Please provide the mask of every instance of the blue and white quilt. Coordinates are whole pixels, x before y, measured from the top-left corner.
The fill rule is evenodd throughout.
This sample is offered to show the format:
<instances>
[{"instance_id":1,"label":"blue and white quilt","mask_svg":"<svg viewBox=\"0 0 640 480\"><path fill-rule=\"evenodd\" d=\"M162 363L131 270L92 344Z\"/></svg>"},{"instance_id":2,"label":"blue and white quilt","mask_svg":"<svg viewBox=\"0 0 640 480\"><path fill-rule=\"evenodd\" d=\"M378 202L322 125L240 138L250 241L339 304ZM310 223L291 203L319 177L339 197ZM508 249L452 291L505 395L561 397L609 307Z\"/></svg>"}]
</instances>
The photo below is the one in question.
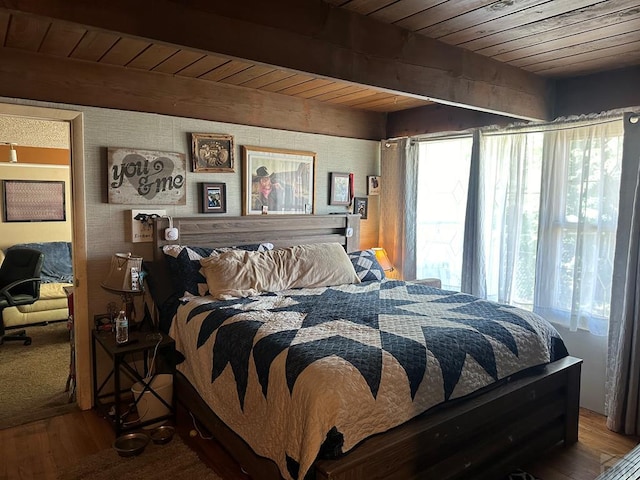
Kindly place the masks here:
<instances>
[{"instance_id":1,"label":"blue and white quilt","mask_svg":"<svg viewBox=\"0 0 640 480\"><path fill-rule=\"evenodd\" d=\"M216 414L260 455L276 461L284 478L303 478L321 449L343 454L371 435L388 430L445 401L463 397L515 373L568 355L558 333L549 323L533 313L464 294L401 281L387 280L334 287L293 290L225 301L213 301L207 297L197 297L180 307L170 332L185 360L178 367Z\"/></svg>"}]
</instances>

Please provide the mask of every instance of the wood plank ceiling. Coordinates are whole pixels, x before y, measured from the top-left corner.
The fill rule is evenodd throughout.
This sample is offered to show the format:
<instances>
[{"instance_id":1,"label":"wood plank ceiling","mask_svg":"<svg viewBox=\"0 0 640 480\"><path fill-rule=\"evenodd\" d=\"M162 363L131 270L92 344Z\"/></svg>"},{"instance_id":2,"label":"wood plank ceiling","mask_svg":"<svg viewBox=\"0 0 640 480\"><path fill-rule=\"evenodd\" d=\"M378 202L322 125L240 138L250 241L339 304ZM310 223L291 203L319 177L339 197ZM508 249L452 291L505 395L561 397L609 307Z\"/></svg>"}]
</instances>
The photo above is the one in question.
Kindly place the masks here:
<instances>
[{"instance_id":1,"label":"wood plank ceiling","mask_svg":"<svg viewBox=\"0 0 640 480\"><path fill-rule=\"evenodd\" d=\"M388 23L520 68L547 78L569 77L640 64L640 2L636 0L379 0L324 0L336 7L349 10L384 23ZM16 12L0 11L0 33L3 47L48 55L205 80L271 92L358 109L379 112L392 112L431 104L428 100L359 85L210 53L145 40L99 29Z\"/></svg>"}]
</instances>

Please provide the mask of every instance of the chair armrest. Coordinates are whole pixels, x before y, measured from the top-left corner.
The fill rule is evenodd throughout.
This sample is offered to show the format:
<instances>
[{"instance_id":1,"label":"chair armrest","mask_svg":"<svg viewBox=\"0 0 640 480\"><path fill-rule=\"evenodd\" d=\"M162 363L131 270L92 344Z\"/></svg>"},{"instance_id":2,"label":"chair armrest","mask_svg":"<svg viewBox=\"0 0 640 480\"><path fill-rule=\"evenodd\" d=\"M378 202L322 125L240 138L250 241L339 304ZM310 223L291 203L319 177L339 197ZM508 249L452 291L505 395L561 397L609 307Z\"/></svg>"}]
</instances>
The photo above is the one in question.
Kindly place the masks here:
<instances>
[{"instance_id":1,"label":"chair armrest","mask_svg":"<svg viewBox=\"0 0 640 480\"><path fill-rule=\"evenodd\" d=\"M23 279L10 283L0 290L0 296L5 297L7 301L10 306L15 306L17 305L10 292L14 287L27 283L36 283L34 290L36 294L34 296L36 300L39 298L39 289L41 281L41 277L35 277L33 278Z\"/></svg>"}]
</instances>

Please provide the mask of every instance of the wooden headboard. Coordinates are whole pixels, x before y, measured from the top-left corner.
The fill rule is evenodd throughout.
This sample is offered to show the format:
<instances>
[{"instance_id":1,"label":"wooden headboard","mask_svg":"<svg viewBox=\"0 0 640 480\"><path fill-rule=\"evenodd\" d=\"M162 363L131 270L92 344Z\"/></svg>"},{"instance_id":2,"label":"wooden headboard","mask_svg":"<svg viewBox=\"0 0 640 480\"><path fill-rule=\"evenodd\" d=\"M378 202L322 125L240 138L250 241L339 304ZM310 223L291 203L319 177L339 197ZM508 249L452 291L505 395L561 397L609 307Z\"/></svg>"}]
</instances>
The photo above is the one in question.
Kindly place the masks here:
<instances>
[{"instance_id":1,"label":"wooden headboard","mask_svg":"<svg viewBox=\"0 0 640 480\"><path fill-rule=\"evenodd\" d=\"M154 247L154 260L163 260L162 247L169 244L215 247L232 246L268 242L273 243L276 248L304 244L335 242L342 244L348 252L359 250L360 232L360 214L329 214L327 215L263 215L232 217L203 217L205 216L172 218L173 226L179 230L179 238L175 241L165 241L164 232L170 221L166 218L156 218L153 241Z\"/></svg>"}]
</instances>

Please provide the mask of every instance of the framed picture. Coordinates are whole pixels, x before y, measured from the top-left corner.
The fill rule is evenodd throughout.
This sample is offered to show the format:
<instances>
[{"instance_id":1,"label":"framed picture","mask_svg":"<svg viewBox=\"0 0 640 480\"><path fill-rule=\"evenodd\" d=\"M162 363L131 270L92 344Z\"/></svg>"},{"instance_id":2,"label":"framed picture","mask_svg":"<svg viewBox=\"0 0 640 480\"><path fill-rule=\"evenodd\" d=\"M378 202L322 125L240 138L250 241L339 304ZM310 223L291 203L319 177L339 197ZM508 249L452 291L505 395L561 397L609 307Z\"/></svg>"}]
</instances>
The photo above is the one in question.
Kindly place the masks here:
<instances>
[{"instance_id":1,"label":"framed picture","mask_svg":"<svg viewBox=\"0 0 640 480\"><path fill-rule=\"evenodd\" d=\"M108 202L116 204L153 205L186 205L186 159L184 154L180 153L113 147L109 147L107 151L108 157Z\"/></svg>"},{"instance_id":2,"label":"framed picture","mask_svg":"<svg viewBox=\"0 0 640 480\"><path fill-rule=\"evenodd\" d=\"M11 222L66 221L65 181L4 180L3 180L4 212L4 222Z\"/></svg>"},{"instance_id":3,"label":"framed picture","mask_svg":"<svg viewBox=\"0 0 640 480\"><path fill-rule=\"evenodd\" d=\"M227 209L226 194L226 184L222 183L201 183L201 213L226 213Z\"/></svg>"},{"instance_id":4,"label":"framed picture","mask_svg":"<svg viewBox=\"0 0 640 480\"><path fill-rule=\"evenodd\" d=\"M315 210L315 196L316 154L312 152L267 148L261 147L243 146L243 174L242 193L243 197L242 206L244 215L265 214L313 214Z\"/></svg>"},{"instance_id":5,"label":"framed picture","mask_svg":"<svg viewBox=\"0 0 640 480\"><path fill-rule=\"evenodd\" d=\"M329 205L350 205L349 173L342 173L330 172L330 198Z\"/></svg>"},{"instance_id":6,"label":"framed picture","mask_svg":"<svg viewBox=\"0 0 640 480\"><path fill-rule=\"evenodd\" d=\"M230 173L234 173L234 154L233 135L192 133L192 164L193 172L207 172Z\"/></svg>"},{"instance_id":7,"label":"framed picture","mask_svg":"<svg viewBox=\"0 0 640 480\"><path fill-rule=\"evenodd\" d=\"M368 198L364 197L354 197L354 213L359 213L362 220L367 219L368 213Z\"/></svg>"},{"instance_id":8,"label":"framed picture","mask_svg":"<svg viewBox=\"0 0 640 480\"><path fill-rule=\"evenodd\" d=\"M379 176L367 176L367 195L379 195L380 189L380 185L381 177Z\"/></svg>"},{"instance_id":9,"label":"framed picture","mask_svg":"<svg viewBox=\"0 0 640 480\"><path fill-rule=\"evenodd\" d=\"M153 227L155 218L166 216L166 210L153 210L149 209L139 210L133 209L135 210L131 210L131 242L134 243L153 242Z\"/></svg>"}]
</instances>

